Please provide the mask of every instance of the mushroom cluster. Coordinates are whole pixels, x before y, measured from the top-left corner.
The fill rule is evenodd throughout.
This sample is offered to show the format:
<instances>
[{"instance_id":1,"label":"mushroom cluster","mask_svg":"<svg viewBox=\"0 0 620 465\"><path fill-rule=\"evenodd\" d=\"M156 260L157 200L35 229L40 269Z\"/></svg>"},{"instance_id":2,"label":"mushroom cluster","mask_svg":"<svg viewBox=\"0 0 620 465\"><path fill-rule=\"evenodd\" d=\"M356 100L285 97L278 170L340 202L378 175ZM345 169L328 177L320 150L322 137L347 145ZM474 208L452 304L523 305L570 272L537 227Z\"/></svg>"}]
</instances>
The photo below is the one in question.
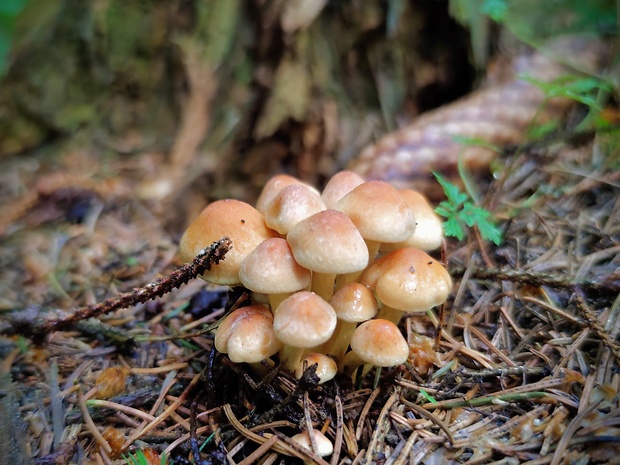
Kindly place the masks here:
<instances>
[{"instance_id":1,"label":"mushroom cluster","mask_svg":"<svg viewBox=\"0 0 620 465\"><path fill-rule=\"evenodd\" d=\"M333 175L322 192L289 175L277 175L266 183L255 206L236 200L219 200L208 205L186 231L180 242L180 258L188 263L204 247L227 235L234 246L224 260L203 275L205 281L225 285L243 285L253 293L253 305L235 310L221 322L215 336L215 347L236 362L256 363L278 354L283 367L300 377L305 367L315 365L321 383L333 378L338 370L348 372L362 364L383 367L399 365L407 360L410 352L408 344L397 326L403 313L428 311L446 300L452 287L450 276L444 267L427 253L439 247L443 238L441 222L423 195L411 190L399 190L383 181L366 181L354 173L345 171Z\"/></svg>"}]
</instances>

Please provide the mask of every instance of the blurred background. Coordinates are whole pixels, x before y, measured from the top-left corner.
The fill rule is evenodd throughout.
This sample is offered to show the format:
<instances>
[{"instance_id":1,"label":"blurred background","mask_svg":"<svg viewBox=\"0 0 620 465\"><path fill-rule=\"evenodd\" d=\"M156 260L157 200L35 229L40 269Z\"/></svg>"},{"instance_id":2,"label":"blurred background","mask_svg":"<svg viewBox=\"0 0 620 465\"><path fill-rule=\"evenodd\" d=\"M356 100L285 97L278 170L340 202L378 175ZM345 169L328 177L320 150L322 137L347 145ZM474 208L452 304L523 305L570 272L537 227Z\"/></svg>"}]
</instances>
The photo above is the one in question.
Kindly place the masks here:
<instances>
[{"instance_id":1,"label":"blurred background","mask_svg":"<svg viewBox=\"0 0 620 465\"><path fill-rule=\"evenodd\" d=\"M586 32L613 40L618 29L616 0L450 0L90 0L2 0L0 10L0 161L3 175L0 199L8 204L33 189L46 190L44 175L62 173L64 181L53 178L49 183L81 183L85 177L99 183L109 181L124 192L142 200L176 238L209 199L232 197L252 201L268 177L283 171L320 186L329 175L345 166L362 148L428 110L454 100L483 85L492 76L502 76L502 63L519 53L524 44L535 47L560 34ZM4 216L3 230L12 218Z\"/></svg>"}]
</instances>

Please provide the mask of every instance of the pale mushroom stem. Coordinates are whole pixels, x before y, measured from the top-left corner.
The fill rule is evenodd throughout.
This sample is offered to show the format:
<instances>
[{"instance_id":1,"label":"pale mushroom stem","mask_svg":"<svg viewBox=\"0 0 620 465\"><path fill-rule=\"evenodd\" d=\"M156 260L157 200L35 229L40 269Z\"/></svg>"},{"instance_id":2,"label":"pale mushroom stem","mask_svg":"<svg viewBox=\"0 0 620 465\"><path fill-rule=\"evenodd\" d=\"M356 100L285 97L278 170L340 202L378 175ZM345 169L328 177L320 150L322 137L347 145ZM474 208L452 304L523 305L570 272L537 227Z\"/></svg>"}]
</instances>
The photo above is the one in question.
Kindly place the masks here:
<instances>
[{"instance_id":1,"label":"pale mushroom stem","mask_svg":"<svg viewBox=\"0 0 620 465\"><path fill-rule=\"evenodd\" d=\"M359 282L364 270L360 270L360 271L338 275L336 279L335 286L335 290L338 290L347 284L353 282ZM364 238L368 250L369 256L369 264L373 261L378 254L381 243L377 241L372 241Z\"/></svg>"},{"instance_id":2,"label":"pale mushroom stem","mask_svg":"<svg viewBox=\"0 0 620 465\"><path fill-rule=\"evenodd\" d=\"M322 348L323 351L332 356L339 362L343 359L348 348L353 333L357 325L355 322L347 322L340 320L338 320L337 326L331 338Z\"/></svg>"},{"instance_id":3,"label":"pale mushroom stem","mask_svg":"<svg viewBox=\"0 0 620 465\"><path fill-rule=\"evenodd\" d=\"M390 321L395 324L398 325L404 313L403 311L395 309L385 305L383 305L379 310L376 316L377 319L382 319ZM432 309L428 309L425 313L429 318L433 326L436 328L439 326L439 322L435 314Z\"/></svg>"},{"instance_id":4,"label":"pale mushroom stem","mask_svg":"<svg viewBox=\"0 0 620 465\"><path fill-rule=\"evenodd\" d=\"M334 291L334 285L336 277L336 274L330 273L325 273L313 272L311 290L326 301L330 301L333 295Z\"/></svg>"},{"instance_id":5,"label":"pale mushroom stem","mask_svg":"<svg viewBox=\"0 0 620 465\"><path fill-rule=\"evenodd\" d=\"M395 309L386 305L382 305L378 312L376 316L377 319L382 319L387 320L397 325L400 321L403 315L403 311Z\"/></svg>"},{"instance_id":6,"label":"pale mushroom stem","mask_svg":"<svg viewBox=\"0 0 620 465\"><path fill-rule=\"evenodd\" d=\"M295 347L288 345L284 345L280 352L280 359L285 369L289 371L294 373L296 369L301 363L305 350L304 348Z\"/></svg>"},{"instance_id":7,"label":"pale mushroom stem","mask_svg":"<svg viewBox=\"0 0 620 465\"><path fill-rule=\"evenodd\" d=\"M275 315L276 310L282 301L288 297L293 294L291 293L277 293L273 294L268 294L268 298L270 306L271 309L273 314Z\"/></svg>"}]
</instances>

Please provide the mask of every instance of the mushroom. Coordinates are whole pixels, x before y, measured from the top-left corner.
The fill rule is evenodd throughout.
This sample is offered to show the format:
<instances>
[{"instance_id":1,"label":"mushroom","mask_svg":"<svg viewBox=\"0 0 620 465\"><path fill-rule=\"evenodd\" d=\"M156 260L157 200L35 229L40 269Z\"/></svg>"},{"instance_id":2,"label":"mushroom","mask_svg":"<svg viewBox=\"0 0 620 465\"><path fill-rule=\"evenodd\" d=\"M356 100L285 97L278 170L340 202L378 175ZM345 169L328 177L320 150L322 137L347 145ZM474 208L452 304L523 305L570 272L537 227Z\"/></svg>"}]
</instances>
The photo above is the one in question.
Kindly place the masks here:
<instances>
[{"instance_id":1,"label":"mushroom","mask_svg":"<svg viewBox=\"0 0 620 465\"><path fill-rule=\"evenodd\" d=\"M425 251L429 251L434 250L440 247L443 239L443 228L441 220L423 195L416 191L409 189L403 189L398 191L414 213L416 224L414 234L404 241L397 243L382 243L379 249L383 252L389 252L404 247L415 247Z\"/></svg>"},{"instance_id":2,"label":"mushroom","mask_svg":"<svg viewBox=\"0 0 620 465\"><path fill-rule=\"evenodd\" d=\"M208 205L187 229L180 241L179 252L180 258L185 262L190 262L198 253L203 248L227 235L231 239L233 246L227 254L225 259L203 274L203 279L216 284L231 285L239 283L239 269L244 258L266 239L279 236L276 232L271 230L265 225L263 215L247 203L236 200L228 199L216 201Z\"/></svg>"},{"instance_id":3,"label":"mushroom","mask_svg":"<svg viewBox=\"0 0 620 465\"><path fill-rule=\"evenodd\" d=\"M336 313L338 319L336 329L330 340L322 347L326 352L335 357L336 360L341 361L347 351L351 337L358 323L369 320L375 316L378 310L378 304L372 292L366 285L356 282L352 282L345 285L340 289L335 292L330 302Z\"/></svg>"},{"instance_id":4,"label":"mushroom","mask_svg":"<svg viewBox=\"0 0 620 465\"><path fill-rule=\"evenodd\" d=\"M363 178L354 172L348 171L340 171L330 178L330 179L325 186L320 196L328 209L335 209L337 202L352 190L365 182Z\"/></svg>"},{"instance_id":5,"label":"mushroom","mask_svg":"<svg viewBox=\"0 0 620 465\"><path fill-rule=\"evenodd\" d=\"M269 309L261 305L254 305L236 309L220 323L215 335L215 348L222 353L227 353L231 361L238 363L257 363L268 358L278 352L282 347L282 342L277 338L273 329L273 317Z\"/></svg>"},{"instance_id":6,"label":"mushroom","mask_svg":"<svg viewBox=\"0 0 620 465\"><path fill-rule=\"evenodd\" d=\"M320 457L331 455L333 452L333 445L329 439L322 433L316 429L312 429L311 432L307 431L294 435L291 439L304 448L314 453ZM311 465L315 463L314 461L304 461L304 464ZM309 435L312 434L312 439Z\"/></svg>"},{"instance_id":7,"label":"mushroom","mask_svg":"<svg viewBox=\"0 0 620 465\"><path fill-rule=\"evenodd\" d=\"M362 271L368 264L368 251L362 237L350 219L342 213L334 210L325 210L311 216L300 222L288 233L287 239L296 261L302 266L313 272L312 285L312 290L328 301L333 294L336 275Z\"/></svg>"},{"instance_id":8,"label":"mushroom","mask_svg":"<svg viewBox=\"0 0 620 465\"><path fill-rule=\"evenodd\" d=\"M334 331L336 324L336 314L331 305L315 293L306 291L300 291L283 300L275 312L273 326L276 336L285 345L280 352L281 361L289 371L294 372L300 363L304 350L316 347L327 341Z\"/></svg>"},{"instance_id":9,"label":"mushroom","mask_svg":"<svg viewBox=\"0 0 620 465\"><path fill-rule=\"evenodd\" d=\"M315 373L318 378L318 384L322 384L334 378L337 373L337 365L334 359L322 353L312 353L303 358L303 359L295 371L295 378L300 379L303 375L304 371L311 366L316 365L316 369Z\"/></svg>"},{"instance_id":10,"label":"mushroom","mask_svg":"<svg viewBox=\"0 0 620 465\"><path fill-rule=\"evenodd\" d=\"M394 187L384 181L368 181L358 186L339 200L335 208L349 217L357 228L367 244L371 261L375 257L381 242L400 242L406 240L415 232L415 219L412 211L400 194Z\"/></svg>"},{"instance_id":11,"label":"mushroom","mask_svg":"<svg viewBox=\"0 0 620 465\"><path fill-rule=\"evenodd\" d=\"M247 288L255 292L267 294L272 311L276 310L281 301L293 293L309 287L311 282L311 272L298 264L294 258L288 242L282 238L269 238L257 246L242 262L239 273L241 283Z\"/></svg>"},{"instance_id":12,"label":"mushroom","mask_svg":"<svg viewBox=\"0 0 620 465\"><path fill-rule=\"evenodd\" d=\"M418 248L406 247L389 253L371 263L361 276L361 282L365 284L376 293L377 298L383 304L377 316L397 323L404 312L427 312L435 306L441 304L447 299L452 287L452 282L449 274L442 264Z\"/></svg>"},{"instance_id":13,"label":"mushroom","mask_svg":"<svg viewBox=\"0 0 620 465\"><path fill-rule=\"evenodd\" d=\"M300 184L290 184L282 189L267 206L264 211L265 221L268 227L275 230L279 233L285 235L300 221L318 212L326 209L325 205L319 195L305 186Z\"/></svg>"},{"instance_id":14,"label":"mushroom","mask_svg":"<svg viewBox=\"0 0 620 465\"><path fill-rule=\"evenodd\" d=\"M256 208L259 212L264 213L266 208L280 191L285 187L292 184L302 185L306 187L317 194L320 194L319 191L312 186L292 176L284 174L279 174L270 178L264 186L256 202Z\"/></svg>"},{"instance_id":15,"label":"mushroom","mask_svg":"<svg viewBox=\"0 0 620 465\"><path fill-rule=\"evenodd\" d=\"M398 328L395 324L389 321L381 319L373 319L365 322L356 328L351 338L351 350L344 359L344 366L347 372L350 372L363 363L379 367L389 367L398 365L403 363L407 360L409 353L409 347L407 342Z\"/></svg>"}]
</instances>

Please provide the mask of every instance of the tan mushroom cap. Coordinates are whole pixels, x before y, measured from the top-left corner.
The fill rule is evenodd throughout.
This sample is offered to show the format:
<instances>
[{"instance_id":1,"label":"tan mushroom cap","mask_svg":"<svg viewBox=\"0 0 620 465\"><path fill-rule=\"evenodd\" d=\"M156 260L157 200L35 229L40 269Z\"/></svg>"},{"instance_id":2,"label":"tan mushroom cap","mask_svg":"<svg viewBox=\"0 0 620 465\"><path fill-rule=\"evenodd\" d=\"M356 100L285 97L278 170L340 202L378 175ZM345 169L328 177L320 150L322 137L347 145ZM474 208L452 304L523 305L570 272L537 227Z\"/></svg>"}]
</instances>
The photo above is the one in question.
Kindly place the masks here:
<instances>
[{"instance_id":1,"label":"tan mushroom cap","mask_svg":"<svg viewBox=\"0 0 620 465\"><path fill-rule=\"evenodd\" d=\"M179 253L181 259L185 262L190 262L201 249L226 236L232 240L232 248L227 254L224 260L203 275L203 279L214 283L228 285L239 283L239 269L244 258L266 239L279 236L276 232L271 230L265 225L263 215L247 203L231 199L215 201L208 205L187 229L180 242Z\"/></svg>"},{"instance_id":2,"label":"tan mushroom cap","mask_svg":"<svg viewBox=\"0 0 620 465\"><path fill-rule=\"evenodd\" d=\"M240 280L243 285L254 292L269 294L295 292L309 286L311 281L311 272L298 264L295 260L289 245L284 238L269 238L257 246L242 262L239 273Z\"/></svg>"},{"instance_id":3,"label":"tan mushroom cap","mask_svg":"<svg viewBox=\"0 0 620 465\"><path fill-rule=\"evenodd\" d=\"M409 347L401 332L395 324L389 321L380 319L373 319L365 322L358 326L354 332L350 344L353 351L360 359L366 363L381 367L386 367L398 365L403 363L407 360L409 353Z\"/></svg>"},{"instance_id":4,"label":"tan mushroom cap","mask_svg":"<svg viewBox=\"0 0 620 465\"><path fill-rule=\"evenodd\" d=\"M344 274L363 270L368 264L368 250L362 237L350 219L342 213L334 210L326 210L315 214L298 223L287 235L287 239L297 262L302 266L315 272L324 273Z\"/></svg>"},{"instance_id":5,"label":"tan mushroom cap","mask_svg":"<svg viewBox=\"0 0 620 465\"><path fill-rule=\"evenodd\" d=\"M286 345L299 348L312 348L326 342L334 331L337 321L335 312L331 305L313 292L300 291L285 299L278 307L275 312L273 326L278 339Z\"/></svg>"},{"instance_id":6,"label":"tan mushroom cap","mask_svg":"<svg viewBox=\"0 0 620 465\"><path fill-rule=\"evenodd\" d=\"M319 379L319 384L322 384L334 378L337 373L337 365L334 359L322 353L311 353L305 357L295 371L295 375L298 380L302 377L304 370L304 364L308 367L315 365L317 365L316 370L316 374Z\"/></svg>"},{"instance_id":7,"label":"tan mushroom cap","mask_svg":"<svg viewBox=\"0 0 620 465\"><path fill-rule=\"evenodd\" d=\"M361 282L365 284L376 293L378 299L385 305L404 312L425 312L435 306L444 302L449 295L452 287L451 277L443 265L420 249L407 247L389 253L371 263L362 275Z\"/></svg>"},{"instance_id":8,"label":"tan mushroom cap","mask_svg":"<svg viewBox=\"0 0 620 465\"><path fill-rule=\"evenodd\" d=\"M400 194L394 187L384 181L368 181L358 186L343 197L336 205L336 209L344 213L349 217L365 239L378 242L398 242L406 240L415 232L415 219L412 211Z\"/></svg>"},{"instance_id":9,"label":"tan mushroom cap","mask_svg":"<svg viewBox=\"0 0 620 465\"><path fill-rule=\"evenodd\" d=\"M330 178L330 179L325 186L320 196L328 209L335 209L337 202L343 197L355 188L365 182L363 178L357 174L351 171L340 171Z\"/></svg>"},{"instance_id":10,"label":"tan mushroom cap","mask_svg":"<svg viewBox=\"0 0 620 465\"><path fill-rule=\"evenodd\" d=\"M397 243L382 243L380 250L387 252L404 247L415 247L427 251L435 250L440 247L443 239L443 232L442 221L434 211L425 196L418 192L410 189L403 189L398 191L414 213L416 224L414 234L404 241Z\"/></svg>"},{"instance_id":11,"label":"tan mushroom cap","mask_svg":"<svg viewBox=\"0 0 620 465\"><path fill-rule=\"evenodd\" d=\"M356 282L352 282L346 284L334 293L330 302L336 313L338 319L344 321L352 323L361 322L368 320L374 317L378 310L378 304L372 292L366 285Z\"/></svg>"},{"instance_id":12,"label":"tan mushroom cap","mask_svg":"<svg viewBox=\"0 0 620 465\"><path fill-rule=\"evenodd\" d=\"M269 228L276 230L279 233L285 235L298 223L302 220L316 213L326 209L325 204L318 193L301 184L290 184L282 189L267 206L263 212L265 217L265 222Z\"/></svg>"},{"instance_id":13,"label":"tan mushroom cap","mask_svg":"<svg viewBox=\"0 0 620 465\"><path fill-rule=\"evenodd\" d=\"M230 360L236 363L255 363L264 360L278 352L282 346L282 342L277 338L273 329L273 316L269 309L260 305L253 305L238 309L232 313L221 322L215 334L215 346L218 351L228 354Z\"/></svg>"},{"instance_id":14,"label":"tan mushroom cap","mask_svg":"<svg viewBox=\"0 0 620 465\"><path fill-rule=\"evenodd\" d=\"M316 454L321 457L331 455L333 452L333 445L329 439L324 434L314 428L312 431L313 438L317 448ZM303 447L311 451L313 450L312 443L308 430L301 433L294 435L291 439Z\"/></svg>"},{"instance_id":15,"label":"tan mushroom cap","mask_svg":"<svg viewBox=\"0 0 620 465\"><path fill-rule=\"evenodd\" d=\"M319 195L319 191L312 186L292 176L284 174L279 174L270 178L264 186L256 202L256 209L263 214L269 204L283 188L289 185L294 184L302 185Z\"/></svg>"}]
</instances>

